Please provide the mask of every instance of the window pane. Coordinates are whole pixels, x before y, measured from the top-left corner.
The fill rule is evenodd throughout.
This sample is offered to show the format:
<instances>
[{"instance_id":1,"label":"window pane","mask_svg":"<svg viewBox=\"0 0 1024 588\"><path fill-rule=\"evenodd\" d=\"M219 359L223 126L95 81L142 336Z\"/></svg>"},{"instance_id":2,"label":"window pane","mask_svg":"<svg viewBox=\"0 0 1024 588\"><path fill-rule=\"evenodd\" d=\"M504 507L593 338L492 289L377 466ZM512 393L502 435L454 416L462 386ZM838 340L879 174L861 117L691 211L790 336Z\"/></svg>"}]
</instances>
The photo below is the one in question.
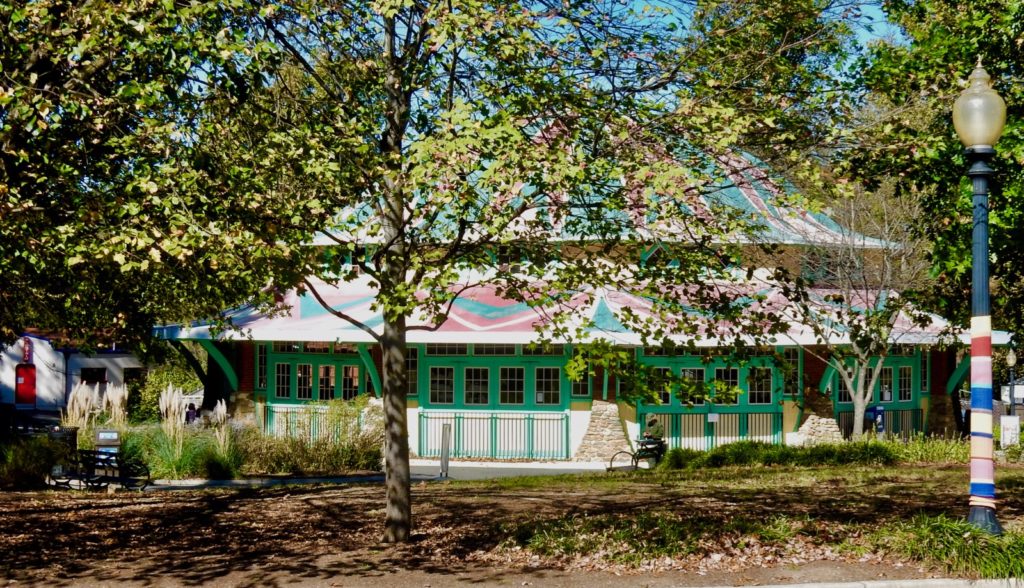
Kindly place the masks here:
<instances>
[{"instance_id":1,"label":"window pane","mask_svg":"<svg viewBox=\"0 0 1024 588\"><path fill-rule=\"evenodd\" d=\"M672 372L670 368L659 367L654 369L656 376L655 380L656 392L658 393L660 401L662 405L670 405L672 400L671 385L668 381L671 376Z\"/></svg>"},{"instance_id":2,"label":"window pane","mask_svg":"<svg viewBox=\"0 0 1024 588\"><path fill-rule=\"evenodd\" d=\"M333 365L320 365L318 372L318 396L319 400L330 400L334 398L335 394L335 369Z\"/></svg>"},{"instance_id":3,"label":"window pane","mask_svg":"<svg viewBox=\"0 0 1024 588\"><path fill-rule=\"evenodd\" d=\"M489 368L465 368L464 396L466 404L488 404L489 400L488 394L489 384Z\"/></svg>"},{"instance_id":4,"label":"window pane","mask_svg":"<svg viewBox=\"0 0 1024 588\"><path fill-rule=\"evenodd\" d=\"M682 370L681 374L682 378L692 382L692 395L687 399L694 405L704 405L705 383L705 372L704 368L688 368Z\"/></svg>"},{"instance_id":5,"label":"window pane","mask_svg":"<svg viewBox=\"0 0 1024 588\"><path fill-rule=\"evenodd\" d=\"M901 366L899 369L899 377L898 396L900 401L910 401L912 396L912 368L909 366Z\"/></svg>"},{"instance_id":6,"label":"window pane","mask_svg":"<svg viewBox=\"0 0 1024 588\"><path fill-rule=\"evenodd\" d=\"M547 346L537 345L538 346L523 345L523 355L528 356L557 356L564 355L564 347L561 345L551 345Z\"/></svg>"},{"instance_id":7,"label":"window pane","mask_svg":"<svg viewBox=\"0 0 1024 588\"><path fill-rule=\"evenodd\" d=\"M929 360L930 351L926 348L921 349L920 364L921 391L930 391L930 385Z\"/></svg>"},{"instance_id":8,"label":"window pane","mask_svg":"<svg viewBox=\"0 0 1024 588\"><path fill-rule=\"evenodd\" d=\"M799 350L794 347L788 347L784 349L785 372L784 381L784 393L788 395L795 396L799 394L799 378L800 374L799 369Z\"/></svg>"},{"instance_id":9,"label":"window pane","mask_svg":"<svg viewBox=\"0 0 1024 588\"><path fill-rule=\"evenodd\" d=\"M515 345L511 344L475 344L473 354L481 356L510 356L515 355Z\"/></svg>"},{"instance_id":10,"label":"window pane","mask_svg":"<svg viewBox=\"0 0 1024 588\"><path fill-rule=\"evenodd\" d=\"M571 383L571 395L575 397L588 397L590 394L590 388L591 378L588 367L581 376L580 380Z\"/></svg>"},{"instance_id":11,"label":"window pane","mask_svg":"<svg viewBox=\"0 0 1024 588\"><path fill-rule=\"evenodd\" d=\"M297 364L297 376L296 397L299 399L308 400L312 398L312 364Z\"/></svg>"},{"instance_id":12,"label":"window pane","mask_svg":"<svg viewBox=\"0 0 1024 588\"><path fill-rule=\"evenodd\" d=\"M275 364L275 396L278 398L290 398L291 370L291 364L281 363Z\"/></svg>"},{"instance_id":13,"label":"window pane","mask_svg":"<svg viewBox=\"0 0 1024 588\"><path fill-rule=\"evenodd\" d=\"M429 386L430 402L438 404L452 404L454 401L454 368L448 367L431 367L429 374Z\"/></svg>"},{"instance_id":14,"label":"window pane","mask_svg":"<svg viewBox=\"0 0 1024 588\"><path fill-rule=\"evenodd\" d=\"M768 367L750 368L748 398L748 403L763 405L771 404L772 398L772 370Z\"/></svg>"},{"instance_id":15,"label":"window pane","mask_svg":"<svg viewBox=\"0 0 1024 588\"><path fill-rule=\"evenodd\" d=\"M537 404L558 404L560 401L560 368L544 367L546 368L536 368L535 373L535 386L536 400Z\"/></svg>"},{"instance_id":16,"label":"window pane","mask_svg":"<svg viewBox=\"0 0 1024 588\"><path fill-rule=\"evenodd\" d=\"M356 355L358 351L355 345L351 344L344 344L338 343L334 345L334 353L344 355Z\"/></svg>"},{"instance_id":17,"label":"window pane","mask_svg":"<svg viewBox=\"0 0 1024 588\"><path fill-rule=\"evenodd\" d=\"M406 358L405 362L407 382L407 395L418 395L418 348L407 348L406 353Z\"/></svg>"},{"instance_id":18,"label":"window pane","mask_svg":"<svg viewBox=\"0 0 1024 588\"><path fill-rule=\"evenodd\" d=\"M848 403L852 402L851 392L846 383L846 380L837 372L836 377L838 384L838 402L843 403Z\"/></svg>"},{"instance_id":19,"label":"window pane","mask_svg":"<svg viewBox=\"0 0 1024 588\"><path fill-rule=\"evenodd\" d=\"M716 368L715 373L716 387L719 387L724 393L728 390L733 390L739 385L739 370L736 368ZM734 398L730 399L725 399L721 401L715 401L724 404L738 404L738 398ZM715 395L718 396L717 390Z\"/></svg>"},{"instance_id":20,"label":"window pane","mask_svg":"<svg viewBox=\"0 0 1024 588\"><path fill-rule=\"evenodd\" d=\"M428 344L426 347L426 354L433 356L442 356L463 355L467 355L468 346L464 344Z\"/></svg>"},{"instance_id":21,"label":"window pane","mask_svg":"<svg viewBox=\"0 0 1024 588\"><path fill-rule=\"evenodd\" d=\"M331 344L327 342L306 342L304 345L304 351L308 353L323 353L325 354L330 352Z\"/></svg>"},{"instance_id":22,"label":"window pane","mask_svg":"<svg viewBox=\"0 0 1024 588\"><path fill-rule=\"evenodd\" d=\"M257 351L257 388L262 389L266 389L267 385L267 346L264 344L258 344Z\"/></svg>"},{"instance_id":23,"label":"window pane","mask_svg":"<svg viewBox=\"0 0 1024 588\"><path fill-rule=\"evenodd\" d=\"M294 353L300 351L301 348L299 342L289 341L275 341L273 344L273 351L276 353Z\"/></svg>"},{"instance_id":24,"label":"window pane","mask_svg":"<svg viewBox=\"0 0 1024 588\"><path fill-rule=\"evenodd\" d=\"M359 366L347 365L342 367L342 377L341 386L342 398L346 400L350 400L356 397L359 393L360 371Z\"/></svg>"},{"instance_id":25,"label":"window pane","mask_svg":"<svg viewBox=\"0 0 1024 588\"><path fill-rule=\"evenodd\" d=\"M879 378L880 382L880 402L891 402L893 398L893 370L891 367L882 368Z\"/></svg>"},{"instance_id":26,"label":"window pane","mask_svg":"<svg viewBox=\"0 0 1024 588\"><path fill-rule=\"evenodd\" d=\"M500 404L524 404L525 372L524 368L518 367L500 368L499 397Z\"/></svg>"}]
</instances>

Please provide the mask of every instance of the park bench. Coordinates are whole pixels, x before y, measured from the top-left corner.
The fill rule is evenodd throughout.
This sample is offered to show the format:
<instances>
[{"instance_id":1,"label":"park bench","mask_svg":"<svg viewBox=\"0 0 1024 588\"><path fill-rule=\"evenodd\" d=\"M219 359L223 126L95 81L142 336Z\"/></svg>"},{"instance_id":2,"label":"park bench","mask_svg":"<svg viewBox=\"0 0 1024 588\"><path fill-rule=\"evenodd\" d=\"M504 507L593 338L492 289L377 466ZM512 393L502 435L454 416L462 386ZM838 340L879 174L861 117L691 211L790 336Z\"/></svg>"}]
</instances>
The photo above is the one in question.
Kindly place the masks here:
<instances>
[{"instance_id":1,"label":"park bench","mask_svg":"<svg viewBox=\"0 0 1024 588\"><path fill-rule=\"evenodd\" d=\"M94 490L107 488L111 483L120 484L122 488L142 490L151 483L150 472L145 464L137 460L114 452L91 450L76 450L65 463L55 467L50 477L55 485L71 489L72 482L77 481L81 487Z\"/></svg>"}]
</instances>

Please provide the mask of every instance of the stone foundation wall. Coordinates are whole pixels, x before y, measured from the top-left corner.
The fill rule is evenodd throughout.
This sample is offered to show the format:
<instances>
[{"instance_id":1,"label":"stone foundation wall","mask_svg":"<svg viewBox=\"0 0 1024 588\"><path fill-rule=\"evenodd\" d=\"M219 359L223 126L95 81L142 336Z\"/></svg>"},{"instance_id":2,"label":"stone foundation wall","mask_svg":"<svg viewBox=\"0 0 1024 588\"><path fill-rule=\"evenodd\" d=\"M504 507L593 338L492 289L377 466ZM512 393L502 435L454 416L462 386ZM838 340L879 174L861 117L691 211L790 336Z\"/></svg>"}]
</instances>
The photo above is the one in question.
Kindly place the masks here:
<instances>
[{"instance_id":1,"label":"stone foundation wall","mask_svg":"<svg viewBox=\"0 0 1024 588\"><path fill-rule=\"evenodd\" d=\"M590 424L578 450L573 458L576 461L596 462L609 460L614 453L621 450L631 450L619 413L617 403L594 400L592 406Z\"/></svg>"}]
</instances>

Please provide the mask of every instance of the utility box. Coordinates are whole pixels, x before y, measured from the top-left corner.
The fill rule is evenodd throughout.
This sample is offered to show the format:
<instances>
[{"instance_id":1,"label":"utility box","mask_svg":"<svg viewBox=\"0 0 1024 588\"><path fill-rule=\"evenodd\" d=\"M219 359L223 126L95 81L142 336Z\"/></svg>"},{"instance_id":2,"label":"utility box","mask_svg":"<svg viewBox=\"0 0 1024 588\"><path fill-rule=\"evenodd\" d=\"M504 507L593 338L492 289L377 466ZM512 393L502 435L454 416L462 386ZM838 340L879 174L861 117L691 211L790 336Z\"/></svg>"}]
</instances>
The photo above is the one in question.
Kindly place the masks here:
<instances>
[{"instance_id":1,"label":"utility box","mask_svg":"<svg viewBox=\"0 0 1024 588\"><path fill-rule=\"evenodd\" d=\"M104 453L113 454L119 453L121 443L119 431L108 429L98 429L95 434L96 446L97 451Z\"/></svg>"}]
</instances>

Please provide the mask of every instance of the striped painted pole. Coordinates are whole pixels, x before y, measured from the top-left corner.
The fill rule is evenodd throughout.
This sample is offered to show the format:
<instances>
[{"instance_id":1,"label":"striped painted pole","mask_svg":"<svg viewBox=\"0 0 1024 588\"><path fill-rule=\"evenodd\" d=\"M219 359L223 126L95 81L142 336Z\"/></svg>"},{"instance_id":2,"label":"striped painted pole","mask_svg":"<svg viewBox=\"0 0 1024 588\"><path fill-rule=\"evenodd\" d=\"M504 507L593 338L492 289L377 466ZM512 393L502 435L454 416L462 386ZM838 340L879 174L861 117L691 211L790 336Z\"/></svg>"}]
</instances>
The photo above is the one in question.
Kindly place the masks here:
<instances>
[{"instance_id":1,"label":"striped painted pole","mask_svg":"<svg viewBox=\"0 0 1024 588\"><path fill-rule=\"evenodd\" d=\"M992 329L989 284L988 222L989 208L988 199L991 170L987 163L995 151L990 147L973 147L967 149L967 156L971 163L969 172L973 185L972 283L971 354L970 385L971 389L970 448L970 509L968 522L983 530L996 535L1002 534L1002 530L996 517L996 501L994 475L992 355L991 350Z\"/></svg>"}]
</instances>

